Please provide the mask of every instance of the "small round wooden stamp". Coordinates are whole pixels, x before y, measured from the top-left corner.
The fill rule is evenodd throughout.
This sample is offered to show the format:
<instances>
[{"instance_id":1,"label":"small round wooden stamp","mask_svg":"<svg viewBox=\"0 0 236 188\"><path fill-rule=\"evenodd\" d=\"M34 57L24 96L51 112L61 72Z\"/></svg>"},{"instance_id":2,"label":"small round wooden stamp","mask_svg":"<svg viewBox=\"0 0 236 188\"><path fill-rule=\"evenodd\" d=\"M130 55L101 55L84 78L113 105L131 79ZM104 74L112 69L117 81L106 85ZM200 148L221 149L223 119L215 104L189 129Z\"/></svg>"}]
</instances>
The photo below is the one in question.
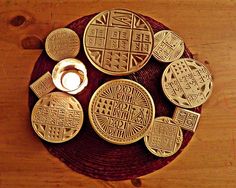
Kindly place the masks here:
<instances>
[{"instance_id":1,"label":"small round wooden stamp","mask_svg":"<svg viewBox=\"0 0 236 188\"><path fill-rule=\"evenodd\" d=\"M153 125L148 132L148 134L144 137L144 141L147 148L151 153L159 157L168 157L174 154L178 151L181 146L183 139L183 134L181 129L176 123L174 120L168 117L159 117L154 120L154 124Z\"/></svg>"},{"instance_id":2,"label":"small round wooden stamp","mask_svg":"<svg viewBox=\"0 0 236 188\"><path fill-rule=\"evenodd\" d=\"M184 51L184 43L182 39L175 33L173 31L167 30L163 30L156 33L155 32L154 39L154 44L153 55L157 60L161 62L168 63L174 61L178 59L183 55Z\"/></svg>"},{"instance_id":3,"label":"small round wooden stamp","mask_svg":"<svg viewBox=\"0 0 236 188\"><path fill-rule=\"evenodd\" d=\"M50 58L56 61L60 61L66 58L72 58L76 57L79 52L80 48L80 40L76 32L68 28L60 28L55 30L54 30L47 36L45 44L45 48L46 52Z\"/></svg>"}]
</instances>

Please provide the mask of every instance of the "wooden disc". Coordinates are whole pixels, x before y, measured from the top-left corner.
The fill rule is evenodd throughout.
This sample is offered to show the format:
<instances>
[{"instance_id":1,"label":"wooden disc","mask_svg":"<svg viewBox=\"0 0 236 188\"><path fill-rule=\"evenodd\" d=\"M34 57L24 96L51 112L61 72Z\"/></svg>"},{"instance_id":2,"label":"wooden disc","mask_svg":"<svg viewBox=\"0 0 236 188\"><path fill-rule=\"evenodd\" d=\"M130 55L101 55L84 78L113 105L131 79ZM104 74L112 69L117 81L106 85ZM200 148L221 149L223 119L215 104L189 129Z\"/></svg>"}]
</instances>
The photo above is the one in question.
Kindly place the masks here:
<instances>
[{"instance_id":1,"label":"wooden disc","mask_svg":"<svg viewBox=\"0 0 236 188\"><path fill-rule=\"evenodd\" d=\"M154 43L153 56L159 61L167 63L170 62L174 61L178 59L183 55L184 51L184 43L182 39L175 33L173 31L167 30L163 30L156 33L155 32L154 39Z\"/></svg>"},{"instance_id":2,"label":"wooden disc","mask_svg":"<svg viewBox=\"0 0 236 188\"><path fill-rule=\"evenodd\" d=\"M66 58L71 58L76 57L79 52L80 48L80 40L77 34L73 30L66 28L61 28L54 30L47 36L45 44L45 48L46 52L50 58L56 61L60 61Z\"/></svg>"},{"instance_id":3,"label":"wooden disc","mask_svg":"<svg viewBox=\"0 0 236 188\"><path fill-rule=\"evenodd\" d=\"M194 59L187 58L183 58L173 62L167 66L163 73L162 78L162 87L165 94L168 99L174 104L181 107L186 108L192 108L197 107L203 104L208 99L212 92L213 86L212 77L210 73L206 67L202 64Z\"/></svg>"},{"instance_id":4,"label":"wooden disc","mask_svg":"<svg viewBox=\"0 0 236 188\"><path fill-rule=\"evenodd\" d=\"M60 92L54 92L46 95L40 98L35 105L32 112L31 116L31 120L33 128L39 137L46 141L53 143L61 143L69 140L76 136L80 130L82 126L84 117L82 108L79 102L73 97L67 94Z\"/></svg>"},{"instance_id":5,"label":"wooden disc","mask_svg":"<svg viewBox=\"0 0 236 188\"><path fill-rule=\"evenodd\" d=\"M152 98L148 92L144 87L137 83L133 81L125 79L116 79L108 82L99 87L93 95L89 104L89 117L91 124L93 128L100 137L111 143L117 144L121 145L134 143L144 137L145 134L149 128L153 123L154 118L155 114L155 107Z\"/></svg>"},{"instance_id":6,"label":"wooden disc","mask_svg":"<svg viewBox=\"0 0 236 188\"><path fill-rule=\"evenodd\" d=\"M153 125L148 132L148 134L144 137L144 141L147 148L151 153L159 157L168 157L174 154L178 151L181 146L183 139L183 134L181 129L171 118L162 116L155 119Z\"/></svg>"},{"instance_id":7,"label":"wooden disc","mask_svg":"<svg viewBox=\"0 0 236 188\"><path fill-rule=\"evenodd\" d=\"M147 63L150 58L152 54L153 47L154 41L152 28L146 20L139 15L133 12L126 10L116 9L105 11L95 16L88 24L85 30L83 40L84 49L87 56L91 63L98 69L103 72L107 74L116 76L121 75L127 75L131 73L135 72L139 70Z\"/></svg>"}]
</instances>

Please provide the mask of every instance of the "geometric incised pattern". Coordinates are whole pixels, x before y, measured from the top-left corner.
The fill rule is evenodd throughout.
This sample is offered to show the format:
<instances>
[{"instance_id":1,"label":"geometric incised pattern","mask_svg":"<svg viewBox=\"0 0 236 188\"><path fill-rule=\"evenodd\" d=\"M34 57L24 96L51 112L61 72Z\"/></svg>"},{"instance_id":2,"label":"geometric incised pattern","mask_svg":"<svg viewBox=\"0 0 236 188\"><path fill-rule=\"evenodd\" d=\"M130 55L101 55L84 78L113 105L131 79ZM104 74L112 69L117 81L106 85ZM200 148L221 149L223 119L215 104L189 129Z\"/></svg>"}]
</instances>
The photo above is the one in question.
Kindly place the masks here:
<instances>
[{"instance_id":1,"label":"geometric incised pattern","mask_svg":"<svg viewBox=\"0 0 236 188\"><path fill-rule=\"evenodd\" d=\"M135 72L142 68L148 61L151 56L154 42L153 33L152 29L148 23L141 17L134 13L126 10L114 9L113 10L107 11L102 12L94 17L88 24L85 30L84 35L84 49L87 56L91 63L102 72L112 75L126 75L130 73Z\"/></svg>"},{"instance_id":2,"label":"geometric incised pattern","mask_svg":"<svg viewBox=\"0 0 236 188\"><path fill-rule=\"evenodd\" d=\"M76 57L79 52L80 48L80 40L76 32L68 28L58 28L60 29L53 30L47 37L45 43L45 49L48 56L52 59L56 61L60 61L67 58L71 58Z\"/></svg>"},{"instance_id":3,"label":"geometric incised pattern","mask_svg":"<svg viewBox=\"0 0 236 188\"><path fill-rule=\"evenodd\" d=\"M138 143L136 143L122 147L107 143L102 139L95 136L95 138L90 126L89 120L85 116L84 127L73 140L61 145L46 143L42 144L50 151L50 153L60 159L68 166L74 170L85 175L107 180L118 180L141 176L160 169L169 164L170 161L174 161L175 157L179 156L180 152L171 157L163 158L156 157L147 151L145 151L142 138ZM163 92L157 92L156 78L162 75L164 65L156 62L153 56L142 70L136 73L139 77L138 81L146 87L151 93L156 105L157 115L172 114L174 107L165 100L159 101L164 97ZM91 80L90 84L86 91L74 96L75 97L80 99L83 104L83 109L86 109L92 93L98 88L97 84L102 83L108 79L108 77L104 75L100 75L103 77L95 77L98 73L94 68L89 66L88 70L96 79L96 81ZM35 65L31 78L31 82L37 78L40 72L47 70L51 70L52 65L47 56L43 53ZM91 15L79 19L72 23L68 27L76 31L81 38L87 23L95 16ZM181 151L188 146L193 134L187 131L184 131L184 140L181 149ZM150 18L145 17L156 31L166 27L161 24ZM37 99L32 92L29 92L29 104L31 109L37 101ZM79 57L86 60L86 56L81 50ZM191 56L190 52L186 49L184 57ZM133 74L128 77L134 80ZM193 109L198 111L201 107Z\"/></svg>"},{"instance_id":4,"label":"geometric incised pattern","mask_svg":"<svg viewBox=\"0 0 236 188\"><path fill-rule=\"evenodd\" d=\"M178 151L182 143L183 139L183 134L181 129L171 118L167 117L159 117L154 120L154 123L147 135L147 136L144 137L145 144L149 151L155 155L161 157L167 157L172 155Z\"/></svg>"},{"instance_id":5,"label":"geometric incised pattern","mask_svg":"<svg viewBox=\"0 0 236 188\"><path fill-rule=\"evenodd\" d=\"M155 114L155 110L153 101L149 93L142 86L135 82L130 80L122 79L117 79L106 83L100 87L96 91L91 99L89 106L89 118L92 125L97 134L104 139L109 142L116 144L129 144L137 141L143 137L153 122Z\"/></svg>"},{"instance_id":6,"label":"geometric incised pattern","mask_svg":"<svg viewBox=\"0 0 236 188\"><path fill-rule=\"evenodd\" d=\"M36 94L38 98L42 97L42 96L47 94L53 90L55 89L55 85L53 84L52 77L50 73L51 72L46 72L45 74L38 79L33 83L30 86L30 87L35 94Z\"/></svg>"},{"instance_id":7,"label":"geometric incised pattern","mask_svg":"<svg viewBox=\"0 0 236 188\"><path fill-rule=\"evenodd\" d=\"M174 104L181 107L186 108L193 108L202 105L209 97L211 93L213 88L212 77L210 73L205 66L195 60L188 58L184 58L175 61L168 65L163 73L162 80L162 87L165 94L170 101Z\"/></svg>"},{"instance_id":8,"label":"geometric incised pattern","mask_svg":"<svg viewBox=\"0 0 236 188\"><path fill-rule=\"evenodd\" d=\"M182 128L189 131L194 132L195 132L196 128L197 128L198 122L200 118L200 114L192 111L177 107L176 108L173 116L173 120Z\"/></svg>"},{"instance_id":9,"label":"geometric incised pattern","mask_svg":"<svg viewBox=\"0 0 236 188\"><path fill-rule=\"evenodd\" d=\"M154 43L153 56L158 60L164 62L171 62L176 60L180 58L182 55L184 51L184 43L182 39L176 34L172 31L168 30L164 30L157 32L154 36Z\"/></svg>"},{"instance_id":10,"label":"geometric incised pattern","mask_svg":"<svg viewBox=\"0 0 236 188\"><path fill-rule=\"evenodd\" d=\"M69 140L73 138L80 130L82 126L83 122L83 111L81 106L79 102L73 97L67 94L60 92L55 92L48 94L39 99L39 100L35 105L33 109L31 117L32 125L36 133L43 139L49 142L58 143L64 142Z\"/></svg>"}]
</instances>

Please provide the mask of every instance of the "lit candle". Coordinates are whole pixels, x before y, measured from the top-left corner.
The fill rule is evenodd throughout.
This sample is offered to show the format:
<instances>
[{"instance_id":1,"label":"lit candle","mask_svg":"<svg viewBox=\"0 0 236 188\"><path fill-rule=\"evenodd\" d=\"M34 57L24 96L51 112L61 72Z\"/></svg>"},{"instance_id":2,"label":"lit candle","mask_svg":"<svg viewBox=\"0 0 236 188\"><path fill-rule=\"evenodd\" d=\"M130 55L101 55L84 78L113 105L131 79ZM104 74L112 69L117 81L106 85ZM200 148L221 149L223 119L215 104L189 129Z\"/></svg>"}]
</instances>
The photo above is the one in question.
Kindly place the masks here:
<instances>
[{"instance_id":1,"label":"lit candle","mask_svg":"<svg viewBox=\"0 0 236 188\"><path fill-rule=\"evenodd\" d=\"M63 60L56 64L52 72L52 74L53 82L57 89L68 93L74 95L80 92L88 85L88 81L87 72L85 65L80 61L76 59L70 58L68 58Z\"/></svg>"},{"instance_id":2,"label":"lit candle","mask_svg":"<svg viewBox=\"0 0 236 188\"><path fill-rule=\"evenodd\" d=\"M74 72L69 72L65 74L62 79L62 85L67 89L70 91L76 90L80 86L81 82L80 76Z\"/></svg>"}]
</instances>

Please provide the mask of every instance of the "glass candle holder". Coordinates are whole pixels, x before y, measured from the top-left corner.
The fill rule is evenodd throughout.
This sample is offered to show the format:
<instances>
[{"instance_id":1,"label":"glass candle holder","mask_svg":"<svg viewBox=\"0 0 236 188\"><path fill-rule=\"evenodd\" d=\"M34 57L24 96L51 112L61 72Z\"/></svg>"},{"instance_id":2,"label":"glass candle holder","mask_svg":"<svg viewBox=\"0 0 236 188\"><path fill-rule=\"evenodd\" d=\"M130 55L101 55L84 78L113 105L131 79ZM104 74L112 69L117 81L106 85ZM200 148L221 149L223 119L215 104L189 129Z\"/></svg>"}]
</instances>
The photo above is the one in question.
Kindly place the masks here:
<instances>
[{"instance_id":1,"label":"glass candle holder","mask_svg":"<svg viewBox=\"0 0 236 188\"><path fill-rule=\"evenodd\" d=\"M72 58L67 58L57 63L52 72L52 76L53 82L58 89L62 91L66 92L70 94L76 94L80 92L87 86L88 82L87 71L85 65L79 60Z\"/></svg>"}]
</instances>

